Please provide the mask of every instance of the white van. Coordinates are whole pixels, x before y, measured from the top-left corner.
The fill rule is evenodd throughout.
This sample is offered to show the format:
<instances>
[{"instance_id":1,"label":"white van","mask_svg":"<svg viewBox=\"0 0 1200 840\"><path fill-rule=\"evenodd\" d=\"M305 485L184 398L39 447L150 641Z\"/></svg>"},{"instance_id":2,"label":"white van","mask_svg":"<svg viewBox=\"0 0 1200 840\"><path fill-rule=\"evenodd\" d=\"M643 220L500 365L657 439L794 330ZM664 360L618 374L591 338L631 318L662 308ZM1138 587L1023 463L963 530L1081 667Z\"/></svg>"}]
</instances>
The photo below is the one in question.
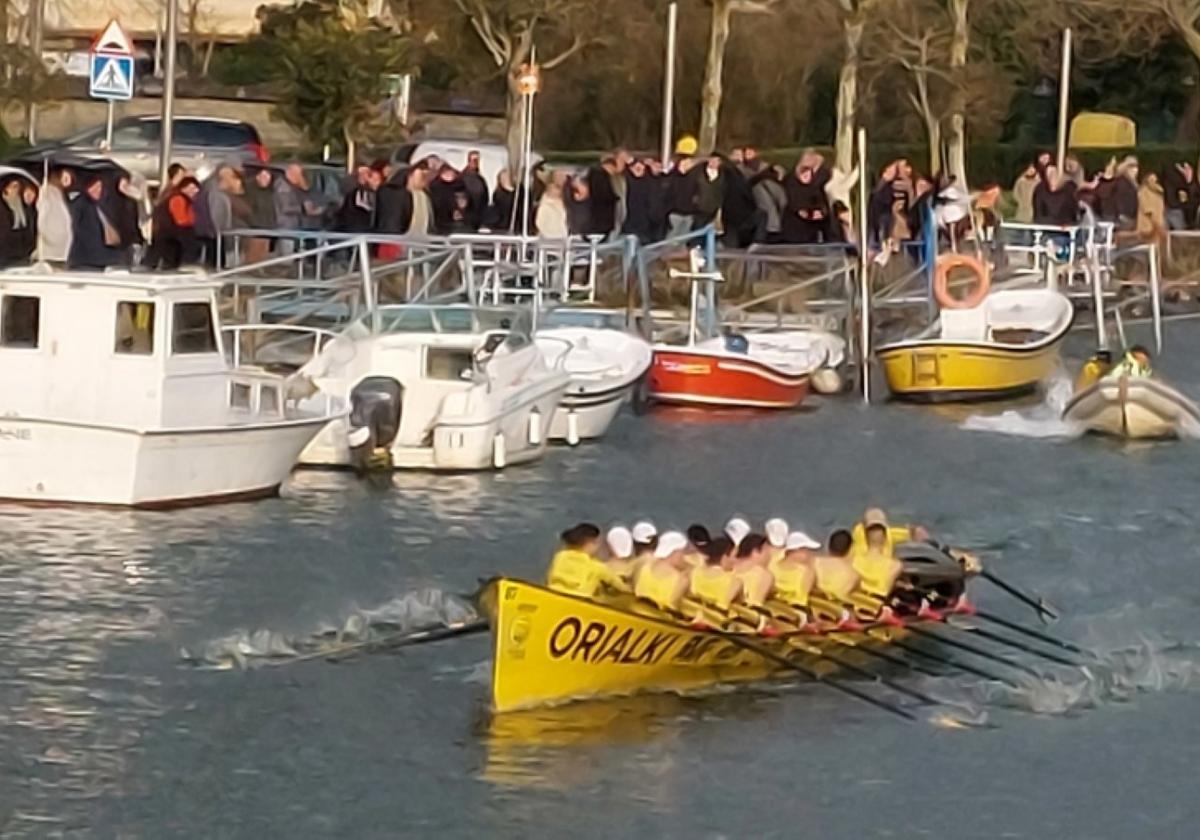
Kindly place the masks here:
<instances>
[{"instance_id":1,"label":"white van","mask_svg":"<svg viewBox=\"0 0 1200 840\"><path fill-rule=\"evenodd\" d=\"M480 153L480 170L490 189L494 190L499 172L508 166L508 155L506 146L502 143L486 141L441 140L431 139L401 146L394 157L396 163L415 163L433 154L461 171L465 167L468 155L472 150ZM542 161L542 156L535 152L533 156L534 165Z\"/></svg>"}]
</instances>

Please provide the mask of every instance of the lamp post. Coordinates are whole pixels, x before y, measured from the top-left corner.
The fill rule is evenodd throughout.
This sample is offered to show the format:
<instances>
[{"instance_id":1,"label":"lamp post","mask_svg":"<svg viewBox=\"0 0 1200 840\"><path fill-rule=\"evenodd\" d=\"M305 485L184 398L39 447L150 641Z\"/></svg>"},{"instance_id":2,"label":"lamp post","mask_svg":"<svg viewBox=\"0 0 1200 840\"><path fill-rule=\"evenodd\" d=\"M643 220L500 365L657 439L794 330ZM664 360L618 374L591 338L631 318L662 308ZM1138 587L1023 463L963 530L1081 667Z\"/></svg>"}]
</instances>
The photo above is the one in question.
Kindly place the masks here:
<instances>
[{"instance_id":1,"label":"lamp post","mask_svg":"<svg viewBox=\"0 0 1200 840\"><path fill-rule=\"evenodd\" d=\"M173 122L175 102L175 90L177 55L178 25L178 0L165 0L167 5L166 24L166 57L164 73L160 132L161 136L159 178L159 192L165 189L168 182L168 170L171 164L173 141Z\"/></svg>"}]
</instances>

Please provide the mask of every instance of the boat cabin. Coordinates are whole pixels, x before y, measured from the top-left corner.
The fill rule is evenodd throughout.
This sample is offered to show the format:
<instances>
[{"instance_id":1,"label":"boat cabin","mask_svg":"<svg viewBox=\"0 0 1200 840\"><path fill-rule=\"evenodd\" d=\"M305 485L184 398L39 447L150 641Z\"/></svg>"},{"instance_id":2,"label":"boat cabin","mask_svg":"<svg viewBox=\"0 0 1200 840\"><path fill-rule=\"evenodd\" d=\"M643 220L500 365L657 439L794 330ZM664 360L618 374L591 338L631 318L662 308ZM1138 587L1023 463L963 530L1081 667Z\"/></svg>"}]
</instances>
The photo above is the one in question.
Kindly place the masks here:
<instances>
[{"instance_id":1,"label":"boat cabin","mask_svg":"<svg viewBox=\"0 0 1200 840\"><path fill-rule=\"evenodd\" d=\"M0 272L0 415L146 430L232 425L284 418L284 397L279 379L248 371L234 371L227 361L219 328L217 296L221 283L198 274L162 274L58 272L38 267Z\"/></svg>"}]
</instances>

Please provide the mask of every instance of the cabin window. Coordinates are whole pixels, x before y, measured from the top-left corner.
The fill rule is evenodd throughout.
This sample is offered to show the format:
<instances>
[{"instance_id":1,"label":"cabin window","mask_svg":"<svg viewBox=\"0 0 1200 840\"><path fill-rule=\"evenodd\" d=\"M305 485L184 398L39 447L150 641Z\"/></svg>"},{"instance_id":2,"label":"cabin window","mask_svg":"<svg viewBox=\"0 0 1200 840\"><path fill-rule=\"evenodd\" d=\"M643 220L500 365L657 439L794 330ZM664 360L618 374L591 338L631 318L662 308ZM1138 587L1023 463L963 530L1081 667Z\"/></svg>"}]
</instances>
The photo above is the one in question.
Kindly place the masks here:
<instances>
[{"instance_id":1,"label":"cabin window","mask_svg":"<svg viewBox=\"0 0 1200 840\"><path fill-rule=\"evenodd\" d=\"M260 392L260 413L266 414L277 415L281 413L280 408L279 389L273 386L263 385Z\"/></svg>"},{"instance_id":2,"label":"cabin window","mask_svg":"<svg viewBox=\"0 0 1200 840\"><path fill-rule=\"evenodd\" d=\"M116 354L151 355L154 350L155 303L147 302L137 302L119 301L116 310L116 325L115 350Z\"/></svg>"},{"instance_id":3,"label":"cabin window","mask_svg":"<svg viewBox=\"0 0 1200 840\"><path fill-rule=\"evenodd\" d=\"M0 304L0 347L36 349L39 343L40 325L40 299L32 296L4 295Z\"/></svg>"},{"instance_id":4,"label":"cabin window","mask_svg":"<svg viewBox=\"0 0 1200 840\"><path fill-rule=\"evenodd\" d=\"M251 407L252 393L252 388L249 384L238 382L231 383L230 398L230 404L232 408L250 411Z\"/></svg>"},{"instance_id":5,"label":"cabin window","mask_svg":"<svg viewBox=\"0 0 1200 840\"><path fill-rule=\"evenodd\" d=\"M176 354L199 354L216 352L217 346L211 308L207 302L178 303L173 306L172 352Z\"/></svg>"},{"instance_id":6,"label":"cabin window","mask_svg":"<svg viewBox=\"0 0 1200 840\"><path fill-rule=\"evenodd\" d=\"M425 379L460 381L473 370L473 356L472 351L454 348L447 348L427 347L425 359Z\"/></svg>"}]
</instances>

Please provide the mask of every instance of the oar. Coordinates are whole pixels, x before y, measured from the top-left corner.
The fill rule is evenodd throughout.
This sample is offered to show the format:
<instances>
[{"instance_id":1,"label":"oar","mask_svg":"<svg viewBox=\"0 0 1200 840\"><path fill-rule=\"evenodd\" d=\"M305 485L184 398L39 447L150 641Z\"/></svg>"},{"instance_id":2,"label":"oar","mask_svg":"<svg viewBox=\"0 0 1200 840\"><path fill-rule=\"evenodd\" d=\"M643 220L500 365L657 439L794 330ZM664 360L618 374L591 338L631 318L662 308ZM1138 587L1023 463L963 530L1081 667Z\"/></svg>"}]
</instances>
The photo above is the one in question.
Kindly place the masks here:
<instances>
[{"instance_id":1,"label":"oar","mask_svg":"<svg viewBox=\"0 0 1200 840\"><path fill-rule=\"evenodd\" d=\"M787 669L791 670L869 704L915 723L919 718L897 705L893 704L823 675L742 637L738 634L716 630L712 631L737 646L752 652Z\"/></svg>"},{"instance_id":2,"label":"oar","mask_svg":"<svg viewBox=\"0 0 1200 840\"><path fill-rule=\"evenodd\" d=\"M1023 592L985 569L978 574L1018 600L1034 609L1044 623L1047 616L1052 620L1058 620L1058 615L1045 604L1044 600L1040 598L1035 599L1031 596Z\"/></svg>"},{"instance_id":3,"label":"oar","mask_svg":"<svg viewBox=\"0 0 1200 840\"><path fill-rule=\"evenodd\" d=\"M321 659L336 662L357 654L370 653L433 642L476 633L487 630L489 623L485 618L471 621L447 625L443 624L429 625L395 636L367 640L351 643L282 660L268 660L265 664L277 666Z\"/></svg>"},{"instance_id":4,"label":"oar","mask_svg":"<svg viewBox=\"0 0 1200 840\"><path fill-rule=\"evenodd\" d=\"M1079 655L1097 658L1097 654L1066 641L1023 626L1015 622L1010 621L989 612L975 610L972 614L978 617L1039 641Z\"/></svg>"},{"instance_id":5,"label":"oar","mask_svg":"<svg viewBox=\"0 0 1200 840\"><path fill-rule=\"evenodd\" d=\"M1000 683L1014 689L1020 688L1018 684L1001 675L955 659L923 650L900 639L891 639L888 643L915 656L953 668L983 679Z\"/></svg>"},{"instance_id":6,"label":"oar","mask_svg":"<svg viewBox=\"0 0 1200 840\"><path fill-rule=\"evenodd\" d=\"M847 648L858 651L864 654L923 675L936 678L942 676L939 672L907 660L902 657L891 654L885 651L877 650L867 645L858 644L853 641L839 637L831 633L822 637Z\"/></svg>"},{"instance_id":7,"label":"oar","mask_svg":"<svg viewBox=\"0 0 1200 840\"><path fill-rule=\"evenodd\" d=\"M977 627L958 625L947 622L947 626L1005 645L1034 656L1040 657L1050 662L1074 668L1081 667L1081 663L1053 654L1046 652L996 633Z\"/></svg>"},{"instance_id":8,"label":"oar","mask_svg":"<svg viewBox=\"0 0 1200 840\"><path fill-rule=\"evenodd\" d=\"M941 644L956 648L972 654L1022 671L1040 680L1042 676L1030 667L987 650L958 640L947 638L943 635L911 624L905 627L913 633L936 641Z\"/></svg>"},{"instance_id":9,"label":"oar","mask_svg":"<svg viewBox=\"0 0 1200 840\"><path fill-rule=\"evenodd\" d=\"M844 659L797 640L789 643L794 647L802 651L834 663L849 672L884 686L898 693L903 694L927 705L938 705L939 702L928 695L908 687L870 671Z\"/></svg>"}]
</instances>

